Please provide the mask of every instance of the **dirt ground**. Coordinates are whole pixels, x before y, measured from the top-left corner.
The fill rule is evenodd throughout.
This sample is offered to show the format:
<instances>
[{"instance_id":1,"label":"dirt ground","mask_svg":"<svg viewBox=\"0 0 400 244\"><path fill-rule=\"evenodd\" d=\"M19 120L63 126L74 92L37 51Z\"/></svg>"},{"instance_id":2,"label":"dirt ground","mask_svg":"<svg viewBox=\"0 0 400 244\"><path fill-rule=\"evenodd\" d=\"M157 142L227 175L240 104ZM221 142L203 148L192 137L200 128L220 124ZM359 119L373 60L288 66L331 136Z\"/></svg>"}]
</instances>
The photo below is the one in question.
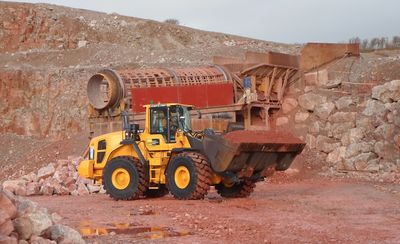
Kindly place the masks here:
<instances>
[{"instance_id":1,"label":"dirt ground","mask_svg":"<svg viewBox=\"0 0 400 244\"><path fill-rule=\"evenodd\" d=\"M194 201L177 201L170 195L160 198L125 201L114 201L106 195L99 194L82 197L66 196L51 197L39 196L29 198L52 211L57 212L64 218L60 221L80 231L88 243L117 243L140 242L162 243L166 242L181 243L331 243L400 243L400 209L398 204L400 199L400 185L324 179L320 178L291 180L287 179L259 182L253 194L247 199L223 199L213 189L204 200Z\"/></svg>"},{"instance_id":2,"label":"dirt ground","mask_svg":"<svg viewBox=\"0 0 400 244\"><path fill-rule=\"evenodd\" d=\"M1 157L0 164L1 169L0 174L0 181L7 179L17 178L30 172L36 171L41 167L55 162L59 159L66 159L70 156L81 156L88 144L88 133L83 133L79 135L76 135L68 139L57 140L43 139L32 137L17 135L9 133L0 133L0 153Z\"/></svg>"}]
</instances>

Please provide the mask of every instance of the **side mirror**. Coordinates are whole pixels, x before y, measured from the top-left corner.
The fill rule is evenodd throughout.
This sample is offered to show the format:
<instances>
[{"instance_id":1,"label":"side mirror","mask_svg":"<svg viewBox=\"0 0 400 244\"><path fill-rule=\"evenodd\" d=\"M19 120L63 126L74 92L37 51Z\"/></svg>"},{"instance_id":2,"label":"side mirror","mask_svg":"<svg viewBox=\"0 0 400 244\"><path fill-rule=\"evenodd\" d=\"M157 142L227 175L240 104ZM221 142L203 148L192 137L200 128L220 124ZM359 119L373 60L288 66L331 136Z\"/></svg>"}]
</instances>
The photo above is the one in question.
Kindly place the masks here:
<instances>
[{"instance_id":1,"label":"side mirror","mask_svg":"<svg viewBox=\"0 0 400 244\"><path fill-rule=\"evenodd\" d=\"M198 115L198 119L201 119L202 118L202 114L200 110L197 110Z\"/></svg>"}]
</instances>

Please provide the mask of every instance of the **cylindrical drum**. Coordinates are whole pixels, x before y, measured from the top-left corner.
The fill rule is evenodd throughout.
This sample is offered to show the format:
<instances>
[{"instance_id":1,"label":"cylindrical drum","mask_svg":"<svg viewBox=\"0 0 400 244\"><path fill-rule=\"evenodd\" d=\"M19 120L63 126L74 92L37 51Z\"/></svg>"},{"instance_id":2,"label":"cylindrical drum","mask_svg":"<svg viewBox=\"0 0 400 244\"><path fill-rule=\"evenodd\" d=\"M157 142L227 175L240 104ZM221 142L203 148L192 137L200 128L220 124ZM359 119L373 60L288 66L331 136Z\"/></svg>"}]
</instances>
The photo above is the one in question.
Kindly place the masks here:
<instances>
[{"instance_id":1,"label":"cylindrical drum","mask_svg":"<svg viewBox=\"0 0 400 244\"><path fill-rule=\"evenodd\" d=\"M207 67L183 68L169 69L165 68L149 69L116 70L108 69L101 70L90 78L87 85L87 93L89 101L93 108L97 110L103 110L117 107L124 98L131 96L131 88L138 88L164 87L171 86L184 86L221 83L231 82L231 78L228 72L227 72L220 66L215 65Z\"/></svg>"}]
</instances>

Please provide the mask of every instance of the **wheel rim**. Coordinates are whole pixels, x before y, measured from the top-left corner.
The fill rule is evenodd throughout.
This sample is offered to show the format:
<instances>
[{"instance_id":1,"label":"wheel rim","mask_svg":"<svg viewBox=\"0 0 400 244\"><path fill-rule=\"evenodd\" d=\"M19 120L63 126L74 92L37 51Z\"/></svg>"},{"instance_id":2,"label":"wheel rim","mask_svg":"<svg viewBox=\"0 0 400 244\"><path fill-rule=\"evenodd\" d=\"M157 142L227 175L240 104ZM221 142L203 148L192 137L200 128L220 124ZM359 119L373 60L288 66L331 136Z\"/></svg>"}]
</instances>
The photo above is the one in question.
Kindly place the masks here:
<instances>
[{"instance_id":1,"label":"wheel rim","mask_svg":"<svg viewBox=\"0 0 400 244\"><path fill-rule=\"evenodd\" d=\"M226 188L230 188L234 186L235 184L235 182L231 181L223 181L222 183Z\"/></svg>"},{"instance_id":2,"label":"wheel rim","mask_svg":"<svg viewBox=\"0 0 400 244\"><path fill-rule=\"evenodd\" d=\"M190 173L188 169L184 166L180 166L175 170L175 174L174 177L176 186L181 189L184 189L189 185L190 181Z\"/></svg>"},{"instance_id":3,"label":"wheel rim","mask_svg":"<svg viewBox=\"0 0 400 244\"><path fill-rule=\"evenodd\" d=\"M129 173L126 169L122 168L116 168L112 174L112 183L114 187L120 190L127 188L130 182L130 177Z\"/></svg>"}]
</instances>

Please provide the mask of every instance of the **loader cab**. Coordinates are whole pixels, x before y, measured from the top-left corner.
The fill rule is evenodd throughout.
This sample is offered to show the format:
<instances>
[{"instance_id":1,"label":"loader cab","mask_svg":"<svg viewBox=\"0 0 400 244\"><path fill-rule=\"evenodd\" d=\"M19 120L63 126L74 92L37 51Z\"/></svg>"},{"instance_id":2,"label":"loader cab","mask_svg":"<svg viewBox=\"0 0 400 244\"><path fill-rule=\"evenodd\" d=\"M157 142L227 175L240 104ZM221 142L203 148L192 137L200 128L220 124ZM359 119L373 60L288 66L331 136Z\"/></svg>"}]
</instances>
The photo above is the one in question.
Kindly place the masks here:
<instances>
[{"instance_id":1,"label":"loader cab","mask_svg":"<svg viewBox=\"0 0 400 244\"><path fill-rule=\"evenodd\" d=\"M192 128L191 125L190 110L193 108L190 106L178 104L160 104L156 105L147 105L146 107L147 115L149 116L147 127L150 134L161 134L163 137L166 143L176 143L176 134L178 131L185 132L190 132Z\"/></svg>"}]
</instances>

